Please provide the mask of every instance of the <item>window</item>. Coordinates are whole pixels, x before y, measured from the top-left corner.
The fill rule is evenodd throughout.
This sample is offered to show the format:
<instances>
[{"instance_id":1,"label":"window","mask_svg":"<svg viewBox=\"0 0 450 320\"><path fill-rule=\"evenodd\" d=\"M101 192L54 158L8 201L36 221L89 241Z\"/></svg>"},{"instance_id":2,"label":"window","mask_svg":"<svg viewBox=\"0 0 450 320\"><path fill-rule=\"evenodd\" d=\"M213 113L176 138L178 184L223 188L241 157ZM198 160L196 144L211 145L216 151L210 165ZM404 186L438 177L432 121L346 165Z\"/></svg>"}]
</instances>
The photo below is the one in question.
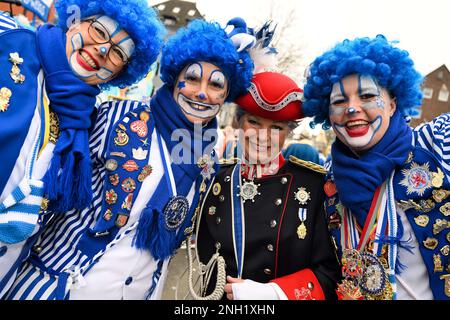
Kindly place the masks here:
<instances>
[{"instance_id":1,"label":"window","mask_svg":"<svg viewBox=\"0 0 450 320\"><path fill-rule=\"evenodd\" d=\"M161 4L157 7L159 11L163 11L165 9L165 5L163 4Z\"/></svg>"},{"instance_id":2,"label":"window","mask_svg":"<svg viewBox=\"0 0 450 320\"><path fill-rule=\"evenodd\" d=\"M176 19L174 17L166 16L164 18L164 24L167 26L175 26L176 24Z\"/></svg>"},{"instance_id":3,"label":"window","mask_svg":"<svg viewBox=\"0 0 450 320\"><path fill-rule=\"evenodd\" d=\"M446 86L444 84L439 92L439 95L438 100L443 102L447 102L448 101L449 93L449 92Z\"/></svg>"},{"instance_id":4,"label":"window","mask_svg":"<svg viewBox=\"0 0 450 320\"><path fill-rule=\"evenodd\" d=\"M196 11L193 9L192 9L188 11L188 15L192 17L192 15L193 17Z\"/></svg>"},{"instance_id":5,"label":"window","mask_svg":"<svg viewBox=\"0 0 450 320\"><path fill-rule=\"evenodd\" d=\"M437 75L437 77L439 80L443 80L443 71L439 71Z\"/></svg>"},{"instance_id":6,"label":"window","mask_svg":"<svg viewBox=\"0 0 450 320\"><path fill-rule=\"evenodd\" d=\"M174 7L172 11L173 13L178 14L180 12L180 8L178 7Z\"/></svg>"},{"instance_id":7,"label":"window","mask_svg":"<svg viewBox=\"0 0 450 320\"><path fill-rule=\"evenodd\" d=\"M427 88L427 87L423 89L423 94L425 99L432 99L433 93L433 89L431 88Z\"/></svg>"}]
</instances>

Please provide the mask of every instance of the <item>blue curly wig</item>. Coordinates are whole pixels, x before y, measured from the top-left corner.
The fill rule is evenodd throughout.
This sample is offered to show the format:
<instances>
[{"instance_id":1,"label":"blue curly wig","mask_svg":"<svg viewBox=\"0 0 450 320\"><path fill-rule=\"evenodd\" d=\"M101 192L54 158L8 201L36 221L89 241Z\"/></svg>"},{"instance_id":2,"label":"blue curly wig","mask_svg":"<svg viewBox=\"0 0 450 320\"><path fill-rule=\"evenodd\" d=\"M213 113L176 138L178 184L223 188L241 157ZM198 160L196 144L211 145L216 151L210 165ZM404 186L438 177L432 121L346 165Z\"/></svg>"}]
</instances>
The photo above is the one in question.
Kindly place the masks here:
<instances>
[{"instance_id":1,"label":"blue curly wig","mask_svg":"<svg viewBox=\"0 0 450 320\"><path fill-rule=\"evenodd\" d=\"M330 126L329 115L329 99L333 84L338 82L346 76L357 73L371 76L378 81L378 84L388 90L391 95L396 98L397 108L404 116L413 116L418 114L418 108L421 104L422 97L421 86L423 78L415 69L408 52L395 47L381 34L372 39L366 37L353 40L345 40L320 56L310 65L309 74L304 89L304 97L303 110L306 116L314 116L314 120L310 123L313 128L316 124L323 123L323 128L327 130Z\"/></svg>"},{"instance_id":2,"label":"blue curly wig","mask_svg":"<svg viewBox=\"0 0 450 320\"><path fill-rule=\"evenodd\" d=\"M245 93L250 84L251 79L253 75L253 63L247 51L237 52L232 42L218 23L210 22L206 22L202 20L194 20L185 28L179 29L168 41L164 47L162 53L160 74L163 82L173 89L179 74L188 63L196 61L203 61L211 63L215 65L221 69L227 77L229 85L229 93L226 99L227 102L233 101L237 96Z\"/></svg>"},{"instance_id":3,"label":"blue curly wig","mask_svg":"<svg viewBox=\"0 0 450 320\"><path fill-rule=\"evenodd\" d=\"M111 86L117 86L121 88L129 86L145 77L150 70L151 66L156 60L163 44L163 39L165 32L164 26L160 21L154 9L148 5L146 0L57 0L55 7L58 13L59 25L64 31L68 29L67 22L73 12L69 6L76 6L80 9L81 19L99 14L108 16L117 21L124 30L126 30L135 43L135 51L131 57L130 61L118 76L105 84L100 85L102 89L106 89Z\"/></svg>"}]
</instances>

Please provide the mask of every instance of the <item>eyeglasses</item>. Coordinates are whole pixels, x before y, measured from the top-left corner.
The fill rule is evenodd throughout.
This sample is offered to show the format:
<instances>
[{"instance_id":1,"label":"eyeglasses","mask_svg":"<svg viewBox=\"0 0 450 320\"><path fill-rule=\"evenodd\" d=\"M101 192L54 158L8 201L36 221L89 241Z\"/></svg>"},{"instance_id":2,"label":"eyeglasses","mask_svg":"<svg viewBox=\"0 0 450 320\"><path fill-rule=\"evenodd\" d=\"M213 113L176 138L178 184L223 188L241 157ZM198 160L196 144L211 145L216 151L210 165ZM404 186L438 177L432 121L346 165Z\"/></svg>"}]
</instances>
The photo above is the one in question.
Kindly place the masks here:
<instances>
[{"instance_id":1,"label":"eyeglasses","mask_svg":"<svg viewBox=\"0 0 450 320\"><path fill-rule=\"evenodd\" d=\"M91 22L88 29L88 32L93 41L97 43L97 44L101 44L110 43L111 47L108 53L108 57L113 64L117 66L120 66L128 63L129 58L122 48L121 48L111 40L111 36L105 26L98 21L94 19L95 20L90 20Z\"/></svg>"}]
</instances>

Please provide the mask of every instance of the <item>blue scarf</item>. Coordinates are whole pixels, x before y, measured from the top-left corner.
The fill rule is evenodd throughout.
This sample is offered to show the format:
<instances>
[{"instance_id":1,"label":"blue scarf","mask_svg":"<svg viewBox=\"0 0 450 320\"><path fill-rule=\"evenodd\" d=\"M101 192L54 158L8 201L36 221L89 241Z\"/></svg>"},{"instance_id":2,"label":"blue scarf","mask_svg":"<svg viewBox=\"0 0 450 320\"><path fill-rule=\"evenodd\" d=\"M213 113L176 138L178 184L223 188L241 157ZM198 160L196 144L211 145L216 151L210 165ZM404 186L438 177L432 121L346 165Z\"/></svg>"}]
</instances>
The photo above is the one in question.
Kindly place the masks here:
<instances>
[{"instance_id":1,"label":"blue scarf","mask_svg":"<svg viewBox=\"0 0 450 320\"><path fill-rule=\"evenodd\" d=\"M36 32L39 57L44 71L46 86L46 91L50 101L50 108L58 115L60 135L54 149L50 167L44 178L46 193L47 197L52 200L51 205L52 210L58 212L65 212L73 208L81 210L90 205L92 198L92 171L89 152L88 131L91 125L90 117L95 106L96 98L100 91L97 87L89 85L74 75L66 57L66 36L62 29L51 25L43 25Z\"/></svg>"},{"instance_id":2,"label":"blue scarf","mask_svg":"<svg viewBox=\"0 0 450 320\"><path fill-rule=\"evenodd\" d=\"M213 149L208 147L212 141L217 142L217 135L209 136L205 135L206 130L213 129L216 133L217 125L216 118L211 121L194 135L194 125L184 115L176 102L167 86L162 86L151 100L151 112L155 120L155 126L165 143L171 156L176 145L183 144L182 150L187 150L188 154L174 152L174 156L179 156L183 159L187 158L191 161L171 165L178 195L187 196L195 181L197 188L202 180L201 169L197 164L198 158L205 154L211 155ZM149 200L141 215L134 243L137 248L149 250L155 259L164 259L171 256L185 238L184 229L191 225L191 219L199 198L199 191L196 192L188 213L178 232L166 230L163 211L166 205L172 196L164 174L153 195ZM172 132L177 129L183 129L186 135L178 141L171 141ZM172 158L172 161L180 160ZM217 173L217 161L215 167ZM158 143L156 140L151 143Z\"/></svg>"},{"instance_id":3,"label":"blue scarf","mask_svg":"<svg viewBox=\"0 0 450 320\"><path fill-rule=\"evenodd\" d=\"M408 126L401 115L397 110L391 118L389 127L385 134L377 144L360 156L358 156L348 147L338 139L332 144L332 169L340 200L356 217L360 226L363 226L369 210L376 188L380 186L390 175L394 169L400 167L407 159L409 153L412 149L412 131Z\"/></svg>"}]
</instances>

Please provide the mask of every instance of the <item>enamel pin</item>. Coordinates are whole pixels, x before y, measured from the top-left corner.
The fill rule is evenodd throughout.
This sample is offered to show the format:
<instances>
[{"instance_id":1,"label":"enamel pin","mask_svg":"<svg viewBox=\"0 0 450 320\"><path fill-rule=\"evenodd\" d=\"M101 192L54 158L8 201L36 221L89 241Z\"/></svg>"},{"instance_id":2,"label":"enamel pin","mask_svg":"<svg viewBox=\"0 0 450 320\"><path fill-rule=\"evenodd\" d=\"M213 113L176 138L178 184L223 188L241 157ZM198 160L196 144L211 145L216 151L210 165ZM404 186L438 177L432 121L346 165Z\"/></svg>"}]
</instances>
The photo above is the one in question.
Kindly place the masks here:
<instances>
[{"instance_id":1,"label":"enamel pin","mask_svg":"<svg viewBox=\"0 0 450 320\"><path fill-rule=\"evenodd\" d=\"M164 210L165 226L168 231L173 231L179 227L184 221L189 210L189 202L185 197L181 196L172 197L166 205Z\"/></svg>"},{"instance_id":2,"label":"enamel pin","mask_svg":"<svg viewBox=\"0 0 450 320\"><path fill-rule=\"evenodd\" d=\"M450 297L450 274L445 274L447 275L440 276L440 279L445 281L444 290L445 288L445 293L447 297Z\"/></svg>"},{"instance_id":3,"label":"enamel pin","mask_svg":"<svg viewBox=\"0 0 450 320\"><path fill-rule=\"evenodd\" d=\"M0 112L3 112L7 110L9 106L10 99L12 95L12 94L11 90L5 87L2 87L0 90Z\"/></svg>"},{"instance_id":4,"label":"enamel pin","mask_svg":"<svg viewBox=\"0 0 450 320\"><path fill-rule=\"evenodd\" d=\"M438 240L434 238L428 237L427 238L427 239L423 241L424 247L428 249L433 250L438 246Z\"/></svg>"},{"instance_id":5,"label":"enamel pin","mask_svg":"<svg viewBox=\"0 0 450 320\"><path fill-rule=\"evenodd\" d=\"M211 175L215 173L215 171L213 167L214 165L214 161L210 156L205 154L206 155L204 155L198 159L197 163L198 167L202 169L201 174L202 175L204 179L211 179Z\"/></svg>"},{"instance_id":6,"label":"enamel pin","mask_svg":"<svg viewBox=\"0 0 450 320\"><path fill-rule=\"evenodd\" d=\"M428 225L429 221L429 217L425 215L420 215L416 217L415 216L414 220L417 225L421 227L426 227Z\"/></svg>"},{"instance_id":7,"label":"enamel pin","mask_svg":"<svg viewBox=\"0 0 450 320\"><path fill-rule=\"evenodd\" d=\"M442 261L439 253L433 255L434 271L435 273L444 271L443 270Z\"/></svg>"},{"instance_id":8,"label":"enamel pin","mask_svg":"<svg viewBox=\"0 0 450 320\"><path fill-rule=\"evenodd\" d=\"M9 54L9 61L13 63L13 65L10 74L11 78L15 81L13 82L21 84L25 81L25 76L21 74L21 69L20 71L19 65L23 63L23 58L21 58L17 52L15 52Z\"/></svg>"},{"instance_id":9,"label":"enamel pin","mask_svg":"<svg viewBox=\"0 0 450 320\"><path fill-rule=\"evenodd\" d=\"M302 187L300 187L297 192L294 193L295 199L299 201L300 205L306 205L309 200L311 200L310 194L311 193L306 191L306 188Z\"/></svg>"},{"instance_id":10,"label":"enamel pin","mask_svg":"<svg viewBox=\"0 0 450 320\"><path fill-rule=\"evenodd\" d=\"M433 198L437 203L441 203L444 200L450 195L450 191L442 189L438 189L440 190L433 190L432 193Z\"/></svg>"},{"instance_id":11,"label":"enamel pin","mask_svg":"<svg viewBox=\"0 0 450 320\"><path fill-rule=\"evenodd\" d=\"M243 182L241 186L238 186L239 189L240 187L240 191L238 195L242 198L244 203L246 202L244 201L251 200L252 202L256 201L254 199L256 195L260 195L262 193L258 192L258 188L261 184L256 184L252 181L246 181L243 178Z\"/></svg>"},{"instance_id":12,"label":"enamel pin","mask_svg":"<svg viewBox=\"0 0 450 320\"><path fill-rule=\"evenodd\" d=\"M215 183L213 186L213 190L212 190L214 195L216 196L220 194L221 190L221 186L220 183Z\"/></svg>"},{"instance_id":13,"label":"enamel pin","mask_svg":"<svg viewBox=\"0 0 450 320\"><path fill-rule=\"evenodd\" d=\"M125 133L126 129L122 124L119 124L119 128L116 128L117 135L114 139L114 143L118 146L124 146L129 142L129 138L126 132Z\"/></svg>"},{"instance_id":14,"label":"enamel pin","mask_svg":"<svg viewBox=\"0 0 450 320\"><path fill-rule=\"evenodd\" d=\"M444 216L450 216L450 202L446 202L448 203L445 203L445 205L441 206L439 210Z\"/></svg>"},{"instance_id":15,"label":"enamel pin","mask_svg":"<svg viewBox=\"0 0 450 320\"><path fill-rule=\"evenodd\" d=\"M151 165L145 165L140 173L138 177L138 181L141 182L143 182L145 178L151 174L153 169Z\"/></svg>"},{"instance_id":16,"label":"enamel pin","mask_svg":"<svg viewBox=\"0 0 450 320\"><path fill-rule=\"evenodd\" d=\"M426 190L432 187L432 178L433 180L432 174L429 169L429 164L427 163L420 165L414 162L413 161L409 169L402 169L403 178L399 184L407 188L406 195L410 195L414 193L418 194L419 196L423 196Z\"/></svg>"}]
</instances>

